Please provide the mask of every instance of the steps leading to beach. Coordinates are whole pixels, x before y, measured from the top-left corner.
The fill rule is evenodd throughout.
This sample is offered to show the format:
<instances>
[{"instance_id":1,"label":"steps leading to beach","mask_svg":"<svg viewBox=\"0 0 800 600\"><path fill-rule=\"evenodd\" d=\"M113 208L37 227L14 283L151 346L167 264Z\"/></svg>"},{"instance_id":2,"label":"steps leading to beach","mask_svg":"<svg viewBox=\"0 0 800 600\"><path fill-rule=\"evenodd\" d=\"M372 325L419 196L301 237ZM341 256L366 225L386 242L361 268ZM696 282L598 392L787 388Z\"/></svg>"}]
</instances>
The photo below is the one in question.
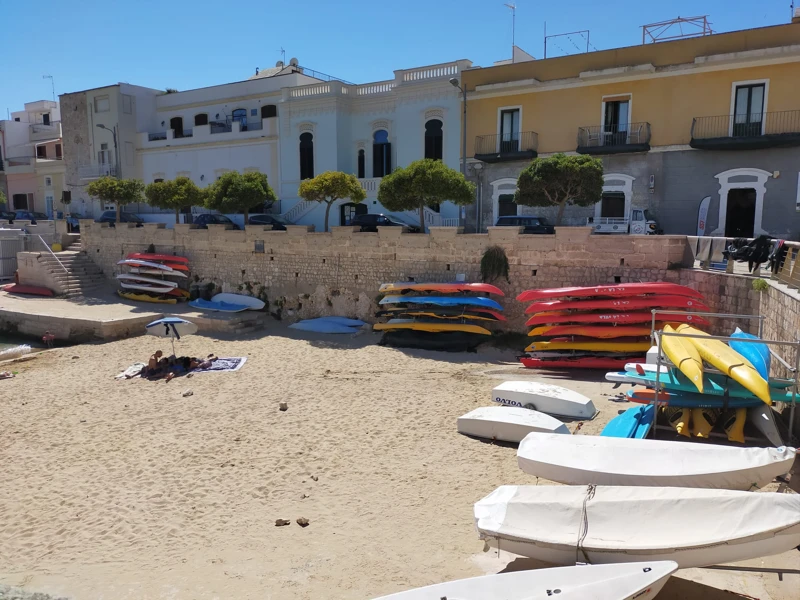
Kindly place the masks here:
<instances>
[{"instance_id":1,"label":"steps leading to beach","mask_svg":"<svg viewBox=\"0 0 800 600\"><path fill-rule=\"evenodd\" d=\"M69 298L78 297L102 287L105 281L102 271L83 252L72 250L67 250L54 254L42 254L39 259L46 268L58 286L57 293L62 294ZM76 243L74 241L70 248L74 247Z\"/></svg>"}]
</instances>

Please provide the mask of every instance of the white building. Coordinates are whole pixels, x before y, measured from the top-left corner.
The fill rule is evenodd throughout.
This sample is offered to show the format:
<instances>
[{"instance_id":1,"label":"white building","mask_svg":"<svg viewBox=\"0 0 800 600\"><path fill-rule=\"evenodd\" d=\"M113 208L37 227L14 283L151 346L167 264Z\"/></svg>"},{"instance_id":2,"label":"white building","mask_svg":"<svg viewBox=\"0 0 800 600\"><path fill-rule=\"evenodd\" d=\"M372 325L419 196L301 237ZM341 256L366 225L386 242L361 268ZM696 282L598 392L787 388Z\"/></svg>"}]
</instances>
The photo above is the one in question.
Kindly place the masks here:
<instances>
[{"instance_id":1,"label":"white building","mask_svg":"<svg viewBox=\"0 0 800 600\"><path fill-rule=\"evenodd\" d=\"M69 154L78 157L68 169L68 182L72 182L82 205L92 204L83 189L90 178L115 173L118 167L123 177L138 177L146 183L185 175L204 188L228 170L264 172L280 200L273 210L284 215L290 222L323 228L325 206L300 200L297 193L301 180L332 169L356 174L367 193L367 200L356 208L343 201L331 211L330 226L345 224L358 212L388 213L376 200L380 178L395 168L424 157L439 158L453 168L459 169L461 109L459 91L448 81L472 65L466 60L394 72L393 79L358 86L302 68L294 61L265 70L244 81L181 92L166 93L124 84L62 96L62 104L78 115L73 126L88 138ZM459 223L459 207L445 202L438 211L426 210L426 225ZM171 213L144 206L130 207L148 221L175 222ZM119 168L110 141L109 129L118 124ZM396 215L410 224L418 224L417 212ZM105 115L97 110L98 95L109 100ZM104 207L93 206L94 217ZM65 130L74 128L65 118Z\"/></svg>"}]
</instances>

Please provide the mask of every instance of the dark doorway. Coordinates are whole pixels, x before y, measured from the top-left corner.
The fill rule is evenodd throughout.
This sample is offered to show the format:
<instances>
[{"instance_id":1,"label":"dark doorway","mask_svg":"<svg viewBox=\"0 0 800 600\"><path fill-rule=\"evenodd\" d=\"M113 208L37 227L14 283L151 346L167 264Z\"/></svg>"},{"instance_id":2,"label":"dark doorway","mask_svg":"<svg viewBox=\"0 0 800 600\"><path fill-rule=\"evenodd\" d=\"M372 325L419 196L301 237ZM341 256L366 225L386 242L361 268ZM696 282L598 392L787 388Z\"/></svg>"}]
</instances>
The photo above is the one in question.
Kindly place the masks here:
<instances>
[{"instance_id":1,"label":"dark doorway","mask_svg":"<svg viewBox=\"0 0 800 600\"><path fill-rule=\"evenodd\" d=\"M518 214L517 209L517 205L514 201L514 194L504 194L499 196L498 201L498 217L511 216L515 216Z\"/></svg>"},{"instance_id":2,"label":"dark doorway","mask_svg":"<svg viewBox=\"0 0 800 600\"><path fill-rule=\"evenodd\" d=\"M205 113L201 113L194 116L194 125L197 126L207 125L208 123L208 115Z\"/></svg>"},{"instance_id":3,"label":"dark doorway","mask_svg":"<svg viewBox=\"0 0 800 600\"><path fill-rule=\"evenodd\" d=\"M424 157L428 159L442 160L443 156L443 125L441 120L434 119L425 123L425 140Z\"/></svg>"},{"instance_id":4,"label":"dark doorway","mask_svg":"<svg viewBox=\"0 0 800 600\"><path fill-rule=\"evenodd\" d=\"M37 158L43 159L47 159L47 155L46 146L42 145L38 146L36 146L36 152Z\"/></svg>"},{"instance_id":5,"label":"dark doorway","mask_svg":"<svg viewBox=\"0 0 800 600\"><path fill-rule=\"evenodd\" d=\"M602 194L601 205L601 217L606 218L625 218L625 195L621 192L605 192Z\"/></svg>"},{"instance_id":6,"label":"dark doorway","mask_svg":"<svg viewBox=\"0 0 800 600\"><path fill-rule=\"evenodd\" d=\"M345 203L340 206L340 225L347 226L351 224L353 218L358 215L368 214L368 208L365 204Z\"/></svg>"},{"instance_id":7,"label":"dark doorway","mask_svg":"<svg viewBox=\"0 0 800 600\"><path fill-rule=\"evenodd\" d=\"M182 117L174 117L170 119L170 128L173 129L173 138L182 138L184 134L183 131L183 122Z\"/></svg>"},{"instance_id":8,"label":"dark doorway","mask_svg":"<svg viewBox=\"0 0 800 600\"><path fill-rule=\"evenodd\" d=\"M388 132L385 130L377 130L373 136L373 177L377 178L382 177L391 173L391 145L388 138Z\"/></svg>"},{"instance_id":9,"label":"dark doorway","mask_svg":"<svg viewBox=\"0 0 800 600\"><path fill-rule=\"evenodd\" d=\"M261 107L261 119L268 118L272 118L277 116L277 110L276 105L265 105Z\"/></svg>"},{"instance_id":10,"label":"dark doorway","mask_svg":"<svg viewBox=\"0 0 800 600\"><path fill-rule=\"evenodd\" d=\"M365 149L359 149L357 157L357 178L361 179L365 178Z\"/></svg>"},{"instance_id":11,"label":"dark doorway","mask_svg":"<svg viewBox=\"0 0 800 600\"><path fill-rule=\"evenodd\" d=\"M44 125L50 125L50 114L48 113L44 113L42 116L42 121Z\"/></svg>"},{"instance_id":12,"label":"dark doorway","mask_svg":"<svg viewBox=\"0 0 800 600\"><path fill-rule=\"evenodd\" d=\"M309 132L304 132L299 136L300 162L300 179L310 179L314 177L314 162L313 135Z\"/></svg>"},{"instance_id":13,"label":"dark doorway","mask_svg":"<svg viewBox=\"0 0 800 600\"><path fill-rule=\"evenodd\" d=\"M754 235L754 223L756 207L756 191L751 188L730 189L727 198L725 237L733 237L752 238Z\"/></svg>"},{"instance_id":14,"label":"dark doorway","mask_svg":"<svg viewBox=\"0 0 800 600\"><path fill-rule=\"evenodd\" d=\"M18 210L28 210L28 199L27 194L13 194L12 199L13 205L13 209Z\"/></svg>"}]
</instances>

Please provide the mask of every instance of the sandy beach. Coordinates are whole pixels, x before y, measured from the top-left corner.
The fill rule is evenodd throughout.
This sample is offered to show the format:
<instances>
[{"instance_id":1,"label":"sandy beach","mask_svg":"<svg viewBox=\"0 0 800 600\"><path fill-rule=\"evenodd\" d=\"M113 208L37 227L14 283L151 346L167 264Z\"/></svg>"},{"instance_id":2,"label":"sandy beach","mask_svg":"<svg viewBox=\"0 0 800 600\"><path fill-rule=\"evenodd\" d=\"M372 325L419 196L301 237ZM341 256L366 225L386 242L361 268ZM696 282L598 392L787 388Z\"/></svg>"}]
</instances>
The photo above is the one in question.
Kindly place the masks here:
<instances>
[{"instance_id":1,"label":"sandy beach","mask_svg":"<svg viewBox=\"0 0 800 600\"><path fill-rule=\"evenodd\" d=\"M18 375L0 382L0 464L0 584L76 599L319 599L363 600L417 586L530 565L485 553L472 524L472 504L499 485L537 483L517 468L514 447L481 442L456 433L456 417L489 402L490 390L502 380L520 378L513 352L490 351L452 355L378 347L378 335L316 338L273 324L265 335L239 340L192 336L175 343L178 355L247 356L247 364L236 373L204 373L167 382L113 379L118 372L169 345L151 337L57 349L11 367ZM800 575L784 576L689 570L672 579L659 598L730 598L738 595L777 600L796 598ZM596 433L626 405L609 400L615 394L598 372L581 381L547 378L592 397L601 414L582 425L580 433ZM800 569L800 553L751 561L749 565ZM276 518L291 520L289 526L275 527ZM295 521L303 516L311 523L303 529Z\"/></svg>"}]
</instances>

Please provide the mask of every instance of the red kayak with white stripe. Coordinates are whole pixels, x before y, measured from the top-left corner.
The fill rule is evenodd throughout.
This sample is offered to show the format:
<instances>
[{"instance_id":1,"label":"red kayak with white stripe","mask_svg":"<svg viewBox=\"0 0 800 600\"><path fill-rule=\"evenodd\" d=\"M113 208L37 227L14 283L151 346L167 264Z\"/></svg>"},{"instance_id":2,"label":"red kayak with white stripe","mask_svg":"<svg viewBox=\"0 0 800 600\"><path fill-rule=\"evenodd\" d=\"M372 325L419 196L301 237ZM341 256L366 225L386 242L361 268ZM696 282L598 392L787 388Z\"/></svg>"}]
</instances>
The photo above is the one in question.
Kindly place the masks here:
<instances>
[{"instance_id":1,"label":"red kayak with white stripe","mask_svg":"<svg viewBox=\"0 0 800 600\"><path fill-rule=\"evenodd\" d=\"M653 317L651 312L637 312L633 313L596 313L552 314L535 315L526 322L527 326L553 324L586 323L634 324L651 322ZM669 318L671 322L689 323L706 326L710 323L703 318L689 313L683 314L670 314Z\"/></svg>"},{"instance_id":2,"label":"red kayak with white stripe","mask_svg":"<svg viewBox=\"0 0 800 600\"><path fill-rule=\"evenodd\" d=\"M702 295L697 291L691 288L677 284L664 282L652 282L648 283L624 283L613 285L586 287L571 287L527 290L516 297L518 301L524 302L562 298L614 297L626 297L653 294L684 296L702 299Z\"/></svg>"},{"instance_id":3,"label":"red kayak with white stripe","mask_svg":"<svg viewBox=\"0 0 800 600\"><path fill-rule=\"evenodd\" d=\"M589 311L594 310L631 311L655 308L686 309L691 310L710 311L709 307L700 300L692 297L672 295L653 295L614 299L562 300L534 302L526 309L525 314L533 314L546 311L579 310Z\"/></svg>"}]
</instances>

